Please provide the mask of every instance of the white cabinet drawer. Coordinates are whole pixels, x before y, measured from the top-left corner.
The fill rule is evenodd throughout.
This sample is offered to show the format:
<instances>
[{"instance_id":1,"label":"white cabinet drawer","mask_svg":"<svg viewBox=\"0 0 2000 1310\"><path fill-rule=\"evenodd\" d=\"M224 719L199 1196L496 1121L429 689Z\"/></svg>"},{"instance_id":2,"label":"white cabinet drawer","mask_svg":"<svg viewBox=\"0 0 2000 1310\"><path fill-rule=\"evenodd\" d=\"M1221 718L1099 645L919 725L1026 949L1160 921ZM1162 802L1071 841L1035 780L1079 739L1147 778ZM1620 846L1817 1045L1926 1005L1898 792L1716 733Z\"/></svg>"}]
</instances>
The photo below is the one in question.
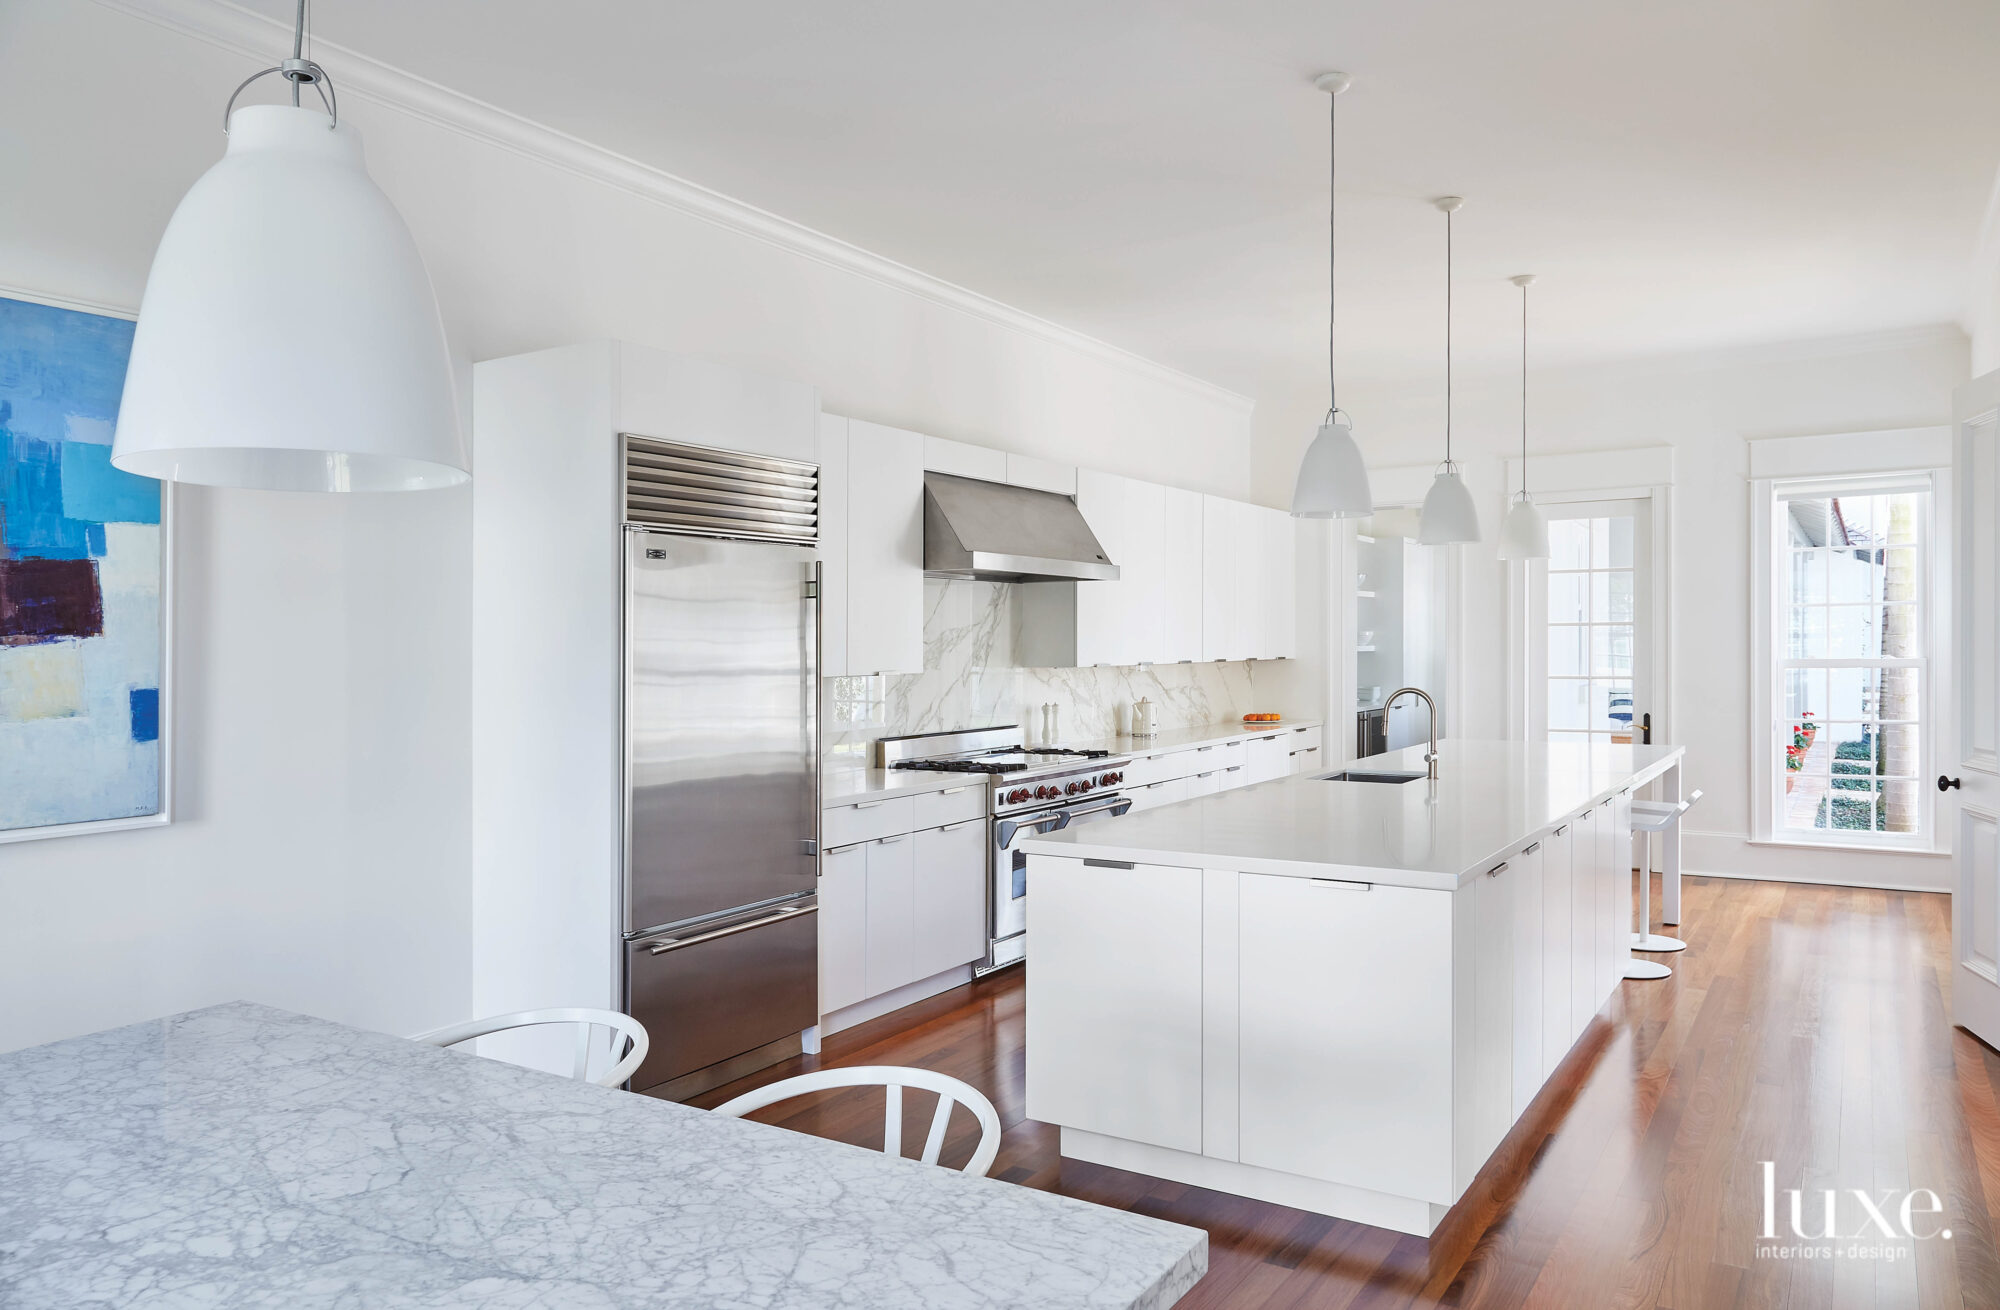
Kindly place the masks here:
<instances>
[{"instance_id":1,"label":"white cabinet drawer","mask_svg":"<svg viewBox=\"0 0 2000 1310\"><path fill-rule=\"evenodd\" d=\"M1308 774L1318 771L1321 766L1321 750L1316 746L1293 749L1289 757L1291 774Z\"/></svg>"},{"instance_id":2,"label":"white cabinet drawer","mask_svg":"<svg viewBox=\"0 0 2000 1310\"><path fill-rule=\"evenodd\" d=\"M915 839L906 834L877 839L865 845L865 915L866 921L865 984L867 995L876 996L915 980Z\"/></svg>"},{"instance_id":3,"label":"white cabinet drawer","mask_svg":"<svg viewBox=\"0 0 2000 1310\"><path fill-rule=\"evenodd\" d=\"M984 783L970 783L936 792L918 794L913 799L913 831L949 825L984 816L986 812Z\"/></svg>"},{"instance_id":4,"label":"white cabinet drawer","mask_svg":"<svg viewBox=\"0 0 2000 1310\"><path fill-rule=\"evenodd\" d=\"M1196 773L1185 780L1187 787L1187 794L1190 798L1214 794L1220 787L1224 775L1220 769L1215 769Z\"/></svg>"},{"instance_id":5,"label":"white cabinet drawer","mask_svg":"<svg viewBox=\"0 0 2000 1310\"><path fill-rule=\"evenodd\" d=\"M823 848L832 848L913 831L916 826L912 797L904 796L831 807L822 812L821 840Z\"/></svg>"},{"instance_id":6,"label":"white cabinet drawer","mask_svg":"<svg viewBox=\"0 0 2000 1310\"><path fill-rule=\"evenodd\" d=\"M1125 771L1126 776L1125 787L1129 789L1187 776L1194 771L1194 751L1158 753L1149 757L1135 757Z\"/></svg>"},{"instance_id":7,"label":"white cabinet drawer","mask_svg":"<svg viewBox=\"0 0 2000 1310\"><path fill-rule=\"evenodd\" d=\"M823 1016L859 1002L866 998L866 847L850 846L826 851L822 859L819 886L818 938L819 1012Z\"/></svg>"},{"instance_id":8,"label":"white cabinet drawer","mask_svg":"<svg viewBox=\"0 0 2000 1310\"><path fill-rule=\"evenodd\" d=\"M1322 728L1316 725L1312 726L1293 728L1290 740L1290 749L1294 752L1310 749L1316 749L1322 746Z\"/></svg>"}]
</instances>

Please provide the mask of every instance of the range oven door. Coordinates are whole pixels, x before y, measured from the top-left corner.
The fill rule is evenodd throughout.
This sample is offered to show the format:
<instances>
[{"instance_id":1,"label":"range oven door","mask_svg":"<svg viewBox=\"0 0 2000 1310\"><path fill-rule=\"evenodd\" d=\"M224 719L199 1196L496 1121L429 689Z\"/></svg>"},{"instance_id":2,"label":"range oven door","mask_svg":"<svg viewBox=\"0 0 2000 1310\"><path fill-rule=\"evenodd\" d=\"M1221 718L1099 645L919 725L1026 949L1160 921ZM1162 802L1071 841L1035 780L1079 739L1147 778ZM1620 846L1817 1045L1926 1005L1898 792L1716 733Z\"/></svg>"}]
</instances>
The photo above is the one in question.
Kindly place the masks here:
<instances>
[{"instance_id":1,"label":"range oven door","mask_svg":"<svg viewBox=\"0 0 2000 1310\"><path fill-rule=\"evenodd\" d=\"M983 973L1022 961L1026 954L1026 855L1019 847L1028 837L1052 833L1074 825L1122 815L1132 808L1132 799L1115 794L1097 796L1072 804L994 819L991 858L989 864L989 902L990 947L987 962L975 972Z\"/></svg>"}]
</instances>

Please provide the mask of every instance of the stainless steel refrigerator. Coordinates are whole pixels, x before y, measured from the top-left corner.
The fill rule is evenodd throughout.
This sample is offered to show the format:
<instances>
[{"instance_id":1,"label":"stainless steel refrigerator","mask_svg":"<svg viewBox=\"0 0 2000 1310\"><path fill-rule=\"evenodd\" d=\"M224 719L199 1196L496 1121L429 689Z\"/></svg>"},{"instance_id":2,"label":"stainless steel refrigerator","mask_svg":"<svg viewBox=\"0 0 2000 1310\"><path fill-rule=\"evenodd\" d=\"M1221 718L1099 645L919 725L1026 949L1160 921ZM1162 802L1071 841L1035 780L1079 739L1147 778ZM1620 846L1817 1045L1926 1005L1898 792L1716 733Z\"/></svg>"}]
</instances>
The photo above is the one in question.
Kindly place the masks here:
<instances>
[{"instance_id":1,"label":"stainless steel refrigerator","mask_svg":"<svg viewBox=\"0 0 2000 1310\"><path fill-rule=\"evenodd\" d=\"M648 1029L652 1048L631 1086L673 1097L690 1095L797 1052L800 1032L817 1022L816 963L818 618L815 551L810 545L705 537L627 526L625 571L625 871L623 893L626 1007Z\"/></svg>"}]
</instances>

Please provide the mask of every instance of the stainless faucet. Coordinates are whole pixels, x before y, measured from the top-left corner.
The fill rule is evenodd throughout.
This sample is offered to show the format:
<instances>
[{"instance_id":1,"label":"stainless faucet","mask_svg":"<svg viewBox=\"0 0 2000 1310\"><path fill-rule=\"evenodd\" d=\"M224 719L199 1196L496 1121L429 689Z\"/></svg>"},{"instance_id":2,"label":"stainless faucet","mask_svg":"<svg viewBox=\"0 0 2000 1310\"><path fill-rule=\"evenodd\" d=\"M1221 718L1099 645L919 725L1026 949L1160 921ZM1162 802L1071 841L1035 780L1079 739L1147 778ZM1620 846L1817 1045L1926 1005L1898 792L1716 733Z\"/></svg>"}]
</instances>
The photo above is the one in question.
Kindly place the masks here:
<instances>
[{"instance_id":1,"label":"stainless faucet","mask_svg":"<svg viewBox=\"0 0 2000 1310\"><path fill-rule=\"evenodd\" d=\"M1397 690L1390 695L1384 705L1385 719L1388 711L1401 696L1408 694L1420 697L1429 709L1429 746L1425 756L1430 780L1438 779L1437 714L1434 700L1428 693L1418 687L1408 686Z\"/></svg>"}]
</instances>

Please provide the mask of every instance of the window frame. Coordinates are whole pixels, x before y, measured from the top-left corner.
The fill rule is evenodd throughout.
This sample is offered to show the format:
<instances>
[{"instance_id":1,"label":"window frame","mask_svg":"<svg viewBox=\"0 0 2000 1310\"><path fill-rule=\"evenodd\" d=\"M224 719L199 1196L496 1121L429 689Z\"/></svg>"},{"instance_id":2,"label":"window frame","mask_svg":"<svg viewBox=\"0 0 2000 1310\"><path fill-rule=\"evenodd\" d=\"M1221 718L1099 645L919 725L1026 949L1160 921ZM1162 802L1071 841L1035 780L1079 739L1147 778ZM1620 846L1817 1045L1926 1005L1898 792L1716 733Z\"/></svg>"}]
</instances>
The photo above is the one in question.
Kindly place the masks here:
<instances>
[{"instance_id":1,"label":"window frame","mask_svg":"<svg viewBox=\"0 0 2000 1310\"><path fill-rule=\"evenodd\" d=\"M1936 807L1926 788L1939 756L1939 641L1948 640L1948 610L1940 602L1940 497L1944 492L1936 470L1918 469L1849 475L1758 479L1753 481L1752 704L1748 741L1753 789L1753 841L1767 844L1890 853L1933 852L1937 849ZM1917 716L1918 756L1914 775L1920 799L1918 830L1908 833L1788 827L1782 822L1785 776L1778 743L1788 716L1784 715L1786 675L1797 668L1897 668L1916 668L1919 685ZM1918 589L1923 652L1917 657L1791 657L1789 571L1794 553L1787 531L1786 499L1913 493L1924 496L1918 529L1921 577Z\"/></svg>"}]
</instances>

